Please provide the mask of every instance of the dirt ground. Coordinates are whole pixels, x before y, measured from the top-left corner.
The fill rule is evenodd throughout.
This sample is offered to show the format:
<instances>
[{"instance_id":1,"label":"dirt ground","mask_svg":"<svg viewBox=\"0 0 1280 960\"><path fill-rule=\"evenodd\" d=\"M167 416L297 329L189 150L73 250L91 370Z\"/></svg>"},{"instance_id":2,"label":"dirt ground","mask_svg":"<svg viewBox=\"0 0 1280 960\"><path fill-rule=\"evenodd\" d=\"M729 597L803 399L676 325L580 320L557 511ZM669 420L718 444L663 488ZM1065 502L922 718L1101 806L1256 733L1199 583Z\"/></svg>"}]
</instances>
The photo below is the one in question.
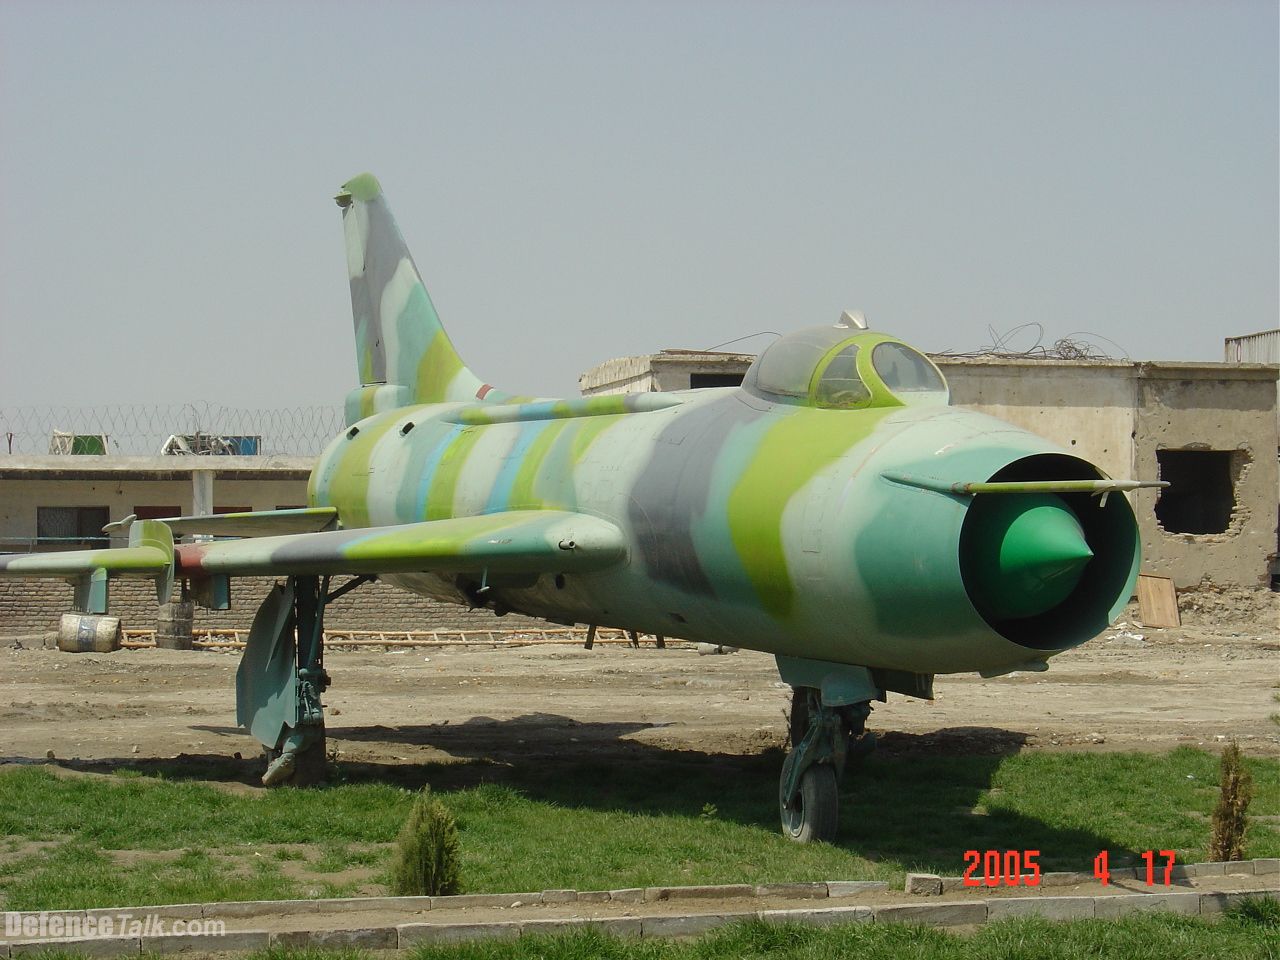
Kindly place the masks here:
<instances>
[{"instance_id":1,"label":"dirt ground","mask_svg":"<svg viewBox=\"0 0 1280 960\"><path fill-rule=\"evenodd\" d=\"M783 744L789 691L778 679L771 656L749 652L701 657L691 645L659 651L648 642L639 650L609 643L588 651L569 645L330 650L325 663L335 682L326 697L330 749L347 761L390 767L433 761L601 758L656 751L749 755ZM933 703L891 694L888 703L877 705L870 723L885 750L1005 751L1011 748L1166 751L1180 744L1211 746L1233 736L1253 755L1280 756L1280 701L1280 593L1184 595L1184 627L1157 630L1136 624L1136 609L1102 637L1051 660L1050 671L984 680L973 675L939 676ZM39 638L0 639L0 763L44 760L140 763L183 755L215 761L257 757L258 745L234 724L234 679L239 653L204 651L124 650L109 654L71 654L39 648Z\"/></svg>"}]
</instances>

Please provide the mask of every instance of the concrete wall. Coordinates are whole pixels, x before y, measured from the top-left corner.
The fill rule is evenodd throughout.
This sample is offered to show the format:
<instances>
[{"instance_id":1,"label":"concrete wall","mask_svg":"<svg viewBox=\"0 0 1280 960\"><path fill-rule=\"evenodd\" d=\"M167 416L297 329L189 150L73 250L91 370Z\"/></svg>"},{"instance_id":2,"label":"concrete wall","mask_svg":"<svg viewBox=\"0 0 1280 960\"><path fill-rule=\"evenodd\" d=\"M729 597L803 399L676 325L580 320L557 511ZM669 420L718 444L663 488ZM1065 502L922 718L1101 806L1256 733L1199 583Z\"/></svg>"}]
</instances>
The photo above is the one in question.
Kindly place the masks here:
<instances>
[{"instance_id":1,"label":"concrete wall","mask_svg":"<svg viewBox=\"0 0 1280 960\"><path fill-rule=\"evenodd\" d=\"M335 601L327 610L326 624L329 629L385 630L482 629L505 630L546 626L542 621L536 621L513 614L500 618L485 610L470 611L465 607L428 600L379 582L362 586ZM62 614L72 610L72 588L61 581L0 578L0 637L42 633L56 629ZM212 611L196 607L194 623L196 628L230 628L249 629L255 610L275 580L271 578L237 578L232 585L232 610ZM152 582L139 580L114 580L111 585L111 614L121 617L125 629L152 629L156 626L157 605ZM346 578L334 578L333 587L340 586Z\"/></svg>"},{"instance_id":2,"label":"concrete wall","mask_svg":"<svg viewBox=\"0 0 1280 960\"><path fill-rule=\"evenodd\" d=\"M1143 512L1144 569L1174 578L1179 587L1194 586L1205 580L1221 585L1260 586L1268 585L1277 547L1278 498L1276 393L1274 368L1236 368L1239 376L1230 380L1217 375L1213 369L1191 364L1142 365L1139 386L1137 429L1135 441L1135 469L1140 476L1158 476L1157 451L1164 449L1204 449L1236 451L1235 504L1228 529L1224 533L1196 535L1165 532L1154 520L1155 493L1143 491L1138 500Z\"/></svg>"},{"instance_id":3,"label":"concrete wall","mask_svg":"<svg viewBox=\"0 0 1280 960\"><path fill-rule=\"evenodd\" d=\"M134 512L140 506L178 506L180 513L189 514L193 509L193 485L190 480L90 479L6 479L0 480L0 549L21 550L21 543L37 535L37 508L52 506L107 507L111 520L118 520ZM306 503L306 480L214 480L213 507L246 507L253 510L268 510L283 506L300 506Z\"/></svg>"},{"instance_id":4,"label":"concrete wall","mask_svg":"<svg viewBox=\"0 0 1280 960\"><path fill-rule=\"evenodd\" d=\"M658 389L653 372L652 356L638 356L612 359L597 365L579 378L579 390L584 396L609 395L650 392Z\"/></svg>"},{"instance_id":5,"label":"concrete wall","mask_svg":"<svg viewBox=\"0 0 1280 960\"><path fill-rule=\"evenodd\" d=\"M580 391L585 396L621 394L643 392L688 390L691 386L691 375L695 373L714 374L743 374L755 358L750 355L729 353L671 351L649 356L627 357L610 360L596 366L579 378Z\"/></svg>"},{"instance_id":6,"label":"concrete wall","mask_svg":"<svg viewBox=\"0 0 1280 960\"><path fill-rule=\"evenodd\" d=\"M753 358L736 355L660 355L654 359L653 370L657 389L665 392L691 389L691 377L695 374L713 375L734 373L741 376L746 368L741 364L744 358L749 362Z\"/></svg>"},{"instance_id":7,"label":"concrete wall","mask_svg":"<svg viewBox=\"0 0 1280 960\"><path fill-rule=\"evenodd\" d=\"M1034 361L1034 371L1028 369L1028 362L988 359L935 358L947 379L954 404L994 416L1056 442L1102 468L1111 477L1155 480L1155 476L1133 478L1136 384L1130 363L1080 364L1062 361Z\"/></svg>"}]
</instances>

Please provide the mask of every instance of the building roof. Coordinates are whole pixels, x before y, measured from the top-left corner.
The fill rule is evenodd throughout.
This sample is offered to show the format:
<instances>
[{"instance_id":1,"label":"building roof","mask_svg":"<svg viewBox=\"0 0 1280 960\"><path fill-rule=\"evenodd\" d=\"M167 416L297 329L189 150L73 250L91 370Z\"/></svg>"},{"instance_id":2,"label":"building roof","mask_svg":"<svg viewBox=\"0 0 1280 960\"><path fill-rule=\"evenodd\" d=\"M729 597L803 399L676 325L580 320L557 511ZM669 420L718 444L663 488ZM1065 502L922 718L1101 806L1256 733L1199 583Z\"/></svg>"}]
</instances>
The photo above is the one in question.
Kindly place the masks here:
<instances>
[{"instance_id":1,"label":"building roof","mask_svg":"<svg viewBox=\"0 0 1280 960\"><path fill-rule=\"evenodd\" d=\"M235 456L180 456L42 455L38 456L0 455L0 479L109 480L189 480L193 473L208 471L218 480L307 480L315 461L314 457Z\"/></svg>"}]
</instances>

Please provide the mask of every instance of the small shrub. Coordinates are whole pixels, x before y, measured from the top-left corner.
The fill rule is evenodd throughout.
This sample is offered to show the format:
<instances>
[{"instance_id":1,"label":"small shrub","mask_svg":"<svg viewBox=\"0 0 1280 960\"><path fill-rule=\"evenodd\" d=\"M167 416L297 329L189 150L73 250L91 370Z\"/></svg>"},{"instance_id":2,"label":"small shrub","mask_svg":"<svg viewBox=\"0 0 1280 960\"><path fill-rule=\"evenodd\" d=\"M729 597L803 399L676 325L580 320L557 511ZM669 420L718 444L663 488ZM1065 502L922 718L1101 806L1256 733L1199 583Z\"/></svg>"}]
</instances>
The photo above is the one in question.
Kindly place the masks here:
<instances>
[{"instance_id":1,"label":"small shrub","mask_svg":"<svg viewBox=\"0 0 1280 960\"><path fill-rule=\"evenodd\" d=\"M461 890L459 872L459 845L456 821L443 804L424 789L415 800L409 816L397 837L392 863L391 886L394 893L401 896L440 896L457 894Z\"/></svg>"},{"instance_id":2,"label":"small shrub","mask_svg":"<svg viewBox=\"0 0 1280 960\"><path fill-rule=\"evenodd\" d=\"M1212 816L1212 833L1209 854L1210 861L1232 861L1244 859L1247 810L1252 797L1252 778L1244 764L1238 743L1233 741L1223 750L1220 766L1220 795Z\"/></svg>"}]
</instances>

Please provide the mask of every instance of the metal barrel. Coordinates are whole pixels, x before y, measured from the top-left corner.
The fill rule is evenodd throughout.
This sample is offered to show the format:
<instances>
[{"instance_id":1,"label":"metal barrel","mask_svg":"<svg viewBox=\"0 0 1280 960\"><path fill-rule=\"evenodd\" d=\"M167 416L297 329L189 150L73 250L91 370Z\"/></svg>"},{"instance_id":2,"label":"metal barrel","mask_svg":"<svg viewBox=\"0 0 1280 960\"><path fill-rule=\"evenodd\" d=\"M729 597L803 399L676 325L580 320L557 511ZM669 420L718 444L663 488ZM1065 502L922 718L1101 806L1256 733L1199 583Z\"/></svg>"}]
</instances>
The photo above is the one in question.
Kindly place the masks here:
<instances>
[{"instance_id":1,"label":"metal barrel","mask_svg":"<svg viewBox=\"0 0 1280 960\"><path fill-rule=\"evenodd\" d=\"M69 652L111 652L120 648L121 642L121 632L120 621L117 617L72 613L62 615L57 638L58 649Z\"/></svg>"}]
</instances>

